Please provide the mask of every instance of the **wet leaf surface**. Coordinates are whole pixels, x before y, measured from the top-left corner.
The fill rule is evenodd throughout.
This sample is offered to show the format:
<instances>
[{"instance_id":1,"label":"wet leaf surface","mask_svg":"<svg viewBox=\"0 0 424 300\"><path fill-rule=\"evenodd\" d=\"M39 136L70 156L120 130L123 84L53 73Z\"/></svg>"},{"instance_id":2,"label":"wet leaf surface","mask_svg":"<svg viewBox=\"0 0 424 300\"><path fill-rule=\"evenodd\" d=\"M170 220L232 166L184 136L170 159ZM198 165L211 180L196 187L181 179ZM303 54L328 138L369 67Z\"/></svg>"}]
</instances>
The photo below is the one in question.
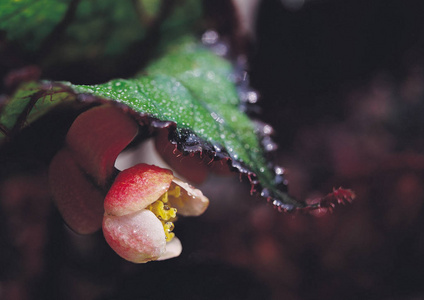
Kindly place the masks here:
<instances>
[{"instance_id":1,"label":"wet leaf surface","mask_svg":"<svg viewBox=\"0 0 424 300\"><path fill-rule=\"evenodd\" d=\"M1 138L12 137L34 121L58 106L73 103L87 104L112 102L117 104L136 118L140 124L156 128L166 127L169 131L169 138L184 154L199 153L211 160L223 159L229 162L230 169L247 175L252 185L252 191L262 191L262 195L269 199L273 199L275 205L284 210L306 207L304 203L296 201L287 195L286 188L279 175L275 174L274 167L265 159L266 155L258 135L258 128L247 115L240 110L241 104L233 78L237 77L230 62L189 38L177 46L169 47L165 55L152 63L141 73L132 79L115 79L102 84L92 85L76 85L66 82L33 82L22 85L13 96L5 100L1 108L0 124L2 129Z\"/></svg>"}]
</instances>

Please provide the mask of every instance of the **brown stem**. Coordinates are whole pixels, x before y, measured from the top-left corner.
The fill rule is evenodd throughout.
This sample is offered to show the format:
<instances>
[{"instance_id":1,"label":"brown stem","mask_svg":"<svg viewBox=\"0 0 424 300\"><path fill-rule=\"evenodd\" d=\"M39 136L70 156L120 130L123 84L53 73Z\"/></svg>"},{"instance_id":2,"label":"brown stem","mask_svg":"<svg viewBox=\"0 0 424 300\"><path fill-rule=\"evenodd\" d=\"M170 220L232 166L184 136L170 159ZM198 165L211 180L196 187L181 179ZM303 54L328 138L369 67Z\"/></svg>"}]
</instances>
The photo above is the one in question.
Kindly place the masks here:
<instances>
[{"instance_id":1,"label":"brown stem","mask_svg":"<svg viewBox=\"0 0 424 300\"><path fill-rule=\"evenodd\" d=\"M145 38L142 40L133 44L129 50L121 60L122 69L125 70L129 70L129 73L135 73L139 71L143 66L150 58L152 54L159 39L158 37L160 33L160 27L163 22L172 12L176 4L176 0L163 0L161 4L160 10L156 17L150 22L147 31ZM141 19L140 11L138 13ZM145 25L143 21L140 22ZM142 53L144 55L139 55Z\"/></svg>"},{"instance_id":2,"label":"brown stem","mask_svg":"<svg viewBox=\"0 0 424 300\"><path fill-rule=\"evenodd\" d=\"M47 56L58 42L62 36L62 35L68 26L73 20L75 16L77 8L79 4L80 0L72 0L69 5L67 10L63 18L43 41L40 47L38 59L42 59Z\"/></svg>"},{"instance_id":3,"label":"brown stem","mask_svg":"<svg viewBox=\"0 0 424 300\"><path fill-rule=\"evenodd\" d=\"M9 137L9 130L2 124L0 124L0 132L2 133L7 137Z\"/></svg>"},{"instance_id":4,"label":"brown stem","mask_svg":"<svg viewBox=\"0 0 424 300\"><path fill-rule=\"evenodd\" d=\"M139 22L144 26L149 26L155 18L148 18L150 17L146 14L142 4L139 0L132 0L132 3L135 9L136 13L138 17Z\"/></svg>"},{"instance_id":5,"label":"brown stem","mask_svg":"<svg viewBox=\"0 0 424 300\"><path fill-rule=\"evenodd\" d=\"M44 95L46 91L45 90L41 90L31 95L30 100L26 106L25 107L25 108L19 116L11 132L13 134L21 130L24 126L29 114L39 99Z\"/></svg>"}]
</instances>

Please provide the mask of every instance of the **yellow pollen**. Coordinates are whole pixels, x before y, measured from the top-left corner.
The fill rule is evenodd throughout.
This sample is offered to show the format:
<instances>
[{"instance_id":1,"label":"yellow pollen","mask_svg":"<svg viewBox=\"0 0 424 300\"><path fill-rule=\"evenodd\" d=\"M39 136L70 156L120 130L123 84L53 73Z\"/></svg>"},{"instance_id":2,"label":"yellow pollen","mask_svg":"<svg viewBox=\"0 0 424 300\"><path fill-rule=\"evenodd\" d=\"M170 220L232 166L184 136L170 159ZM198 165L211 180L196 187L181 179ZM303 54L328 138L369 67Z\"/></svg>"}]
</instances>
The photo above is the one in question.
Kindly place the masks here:
<instances>
[{"instance_id":1,"label":"yellow pollen","mask_svg":"<svg viewBox=\"0 0 424 300\"><path fill-rule=\"evenodd\" d=\"M169 197L170 196L177 198L180 197L181 193L181 189L180 186L176 185L174 185L174 187L172 189L168 190Z\"/></svg>"},{"instance_id":2,"label":"yellow pollen","mask_svg":"<svg viewBox=\"0 0 424 300\"><path fill-rule=\"evenodd\" d=\"M174 228L173 222L177 219L176 215L177 209L171 206L168 202L168 195L175 197L180 197L180 186L175 186L171 191L171 189L166 192L157 200L148 206L147 209L153 212L161 222L163 226L167 242L171 241L175 235L172 231Z\"/></svg>"}]
</instances>

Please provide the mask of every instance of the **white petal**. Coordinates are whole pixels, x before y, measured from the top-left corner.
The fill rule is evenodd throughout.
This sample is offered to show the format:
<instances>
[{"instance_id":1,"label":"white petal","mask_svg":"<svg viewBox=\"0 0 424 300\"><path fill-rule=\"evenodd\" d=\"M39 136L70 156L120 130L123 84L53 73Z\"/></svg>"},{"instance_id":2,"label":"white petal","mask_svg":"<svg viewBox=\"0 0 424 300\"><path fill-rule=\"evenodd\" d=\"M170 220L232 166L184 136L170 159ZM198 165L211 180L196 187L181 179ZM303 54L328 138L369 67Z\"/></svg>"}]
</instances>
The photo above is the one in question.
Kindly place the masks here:
<instances>
[{"instance_id":1,"label":"white petal","mask_svg":"<svg viewBox=\"0 0 424 300\"><path fill-rule=\"evenodd\" d=\"M165 235L162 224L156 216L149 210L144 209L135 213L122 216L111 216L105 215L103 222L103 230L106 241L116 253L125 259L137 263L142 263L155 260L165 253L166 242Z\"/></svg>"},{"instance_id":2,"label":"white petal","mask_svg":"<svg viewBox=\"0 0 424 300\"><path fill-rule=\"evenodd\" d=\"M189 184L175 177L172 181L170 190L172 189L172 185L175 184L181 187L181 197L175 198L170 196L169 199L173 207L177 208L177 214L184 216L198 216L204 213L207 208L209 204L209 200L200 190L195 188Z\"/></svg>"},{"instance_id":3,"label":"white petal","mask_svg":"<svg viewBox=\"0 0 424 300\"><path fill-rule=\"evenodd\" d=\"M165 253L160 256L157 260L159 261L168 259L172 258L177 257L181 254L182 250L182 245L180 240L176 237L174 237L171 241L166 244L166 249Z\"/></svg>"}]
</instances>

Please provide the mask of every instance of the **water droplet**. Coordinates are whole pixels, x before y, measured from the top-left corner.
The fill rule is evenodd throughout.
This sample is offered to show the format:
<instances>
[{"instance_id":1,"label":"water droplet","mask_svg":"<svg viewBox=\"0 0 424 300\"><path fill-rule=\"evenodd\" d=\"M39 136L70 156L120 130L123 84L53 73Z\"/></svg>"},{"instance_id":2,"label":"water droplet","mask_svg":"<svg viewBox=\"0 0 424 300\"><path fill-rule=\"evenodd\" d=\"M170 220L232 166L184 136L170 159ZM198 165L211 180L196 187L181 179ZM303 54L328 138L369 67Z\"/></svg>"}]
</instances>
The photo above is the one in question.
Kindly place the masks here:
<instances>
[{"instance_id":1,"label":"water droplet","mask_svg":"<svg viewBox=\"0 0 424 300\"><path fill-rule=\"evenodd\" d=\"M208 30L203 34L201 39L203 44L207 45L211 45L216 43L218 41L219 37L218 33L217 32L212 30Z\"/></svg>"},{"instance_id":2,"label":"water droplet","mask_svg":"<svg viewBox=\"0 0 424 300\"><path fill-rule=\"evenodd\" d=\"M270 125L260 121L256 120L257 121L254 121L255 128L257 133L262 136L268 136L273 134L274 133L274 129Z\"/></svg>"},{"instance_id":3,"label":"water droplet","mask_svg":"<svg viewBox=\"0 0 424 300\"><path fill-rule=\"evenodd\" d=\"M279 166L275 166L274 169L276 175L283 175L285 173L285 169L284 168Z\"/></svg>"},{"instance_id":4,"label":"water droplet","mask_svg":"<svg viewBox=\"0 0 424 300\"><path fill-rule=\"evenodd\" d=\"M219 123L222 124L224 123L224 119L217 114L218 113L212 112L211 115L212 118Z\"/></svg>"},{"instance_id":5,"label":"water droplet","mask_svg":"<svg viewBox=\"0 0 424 300\"><path fill-rule=\"evenodd\" d=\"M281 201L277 199L274 199L272 203L275 206L284 210L289 211L293 210L294 206L290 204L286 204Z\"/></svg>"},{"instance_id":6,"label":"water droplet","mask_svg":"<svg viewBox=\"0 0 424 300\"><path fill-rule=\"evenodd\" d=\"M272 127L270 125L266 124L265 125L262 130L264 131L262 132L266 135L271 135L274 131Z\"/></svg>"},{"instance_id":7,"label":"water droplet","mask_svg":"<svg viewBox=\"0 0 424 300\"><path fill-rule=\"evenodd\" d=\"M266 188L264 188L261 192L261 196L264 197L270 197L270 191Z\"/></svg>"},{"instance_id":8,"label":"water droplet","mask_svg":"<svg viewBox=\"0 0 424 300\"><path fill-rule=\"evenodd\" d=\"M265 136L262 141L262 145L264 146L265 151L269 152L274 151L278 148L278 145L274 142L272 140L269 136Z\"/></svg>"},{"instance_id":9,"label":"water droplet","mask_svg":"<svg viewBox=\"0 0 424 300\"><path fill-rule=\"evenodd\" d=\"M258 98L258 93L254 91L249 91L246 96L247 102L254 104L257 103L259 96Z\"/></svg>"}]
</instances>

